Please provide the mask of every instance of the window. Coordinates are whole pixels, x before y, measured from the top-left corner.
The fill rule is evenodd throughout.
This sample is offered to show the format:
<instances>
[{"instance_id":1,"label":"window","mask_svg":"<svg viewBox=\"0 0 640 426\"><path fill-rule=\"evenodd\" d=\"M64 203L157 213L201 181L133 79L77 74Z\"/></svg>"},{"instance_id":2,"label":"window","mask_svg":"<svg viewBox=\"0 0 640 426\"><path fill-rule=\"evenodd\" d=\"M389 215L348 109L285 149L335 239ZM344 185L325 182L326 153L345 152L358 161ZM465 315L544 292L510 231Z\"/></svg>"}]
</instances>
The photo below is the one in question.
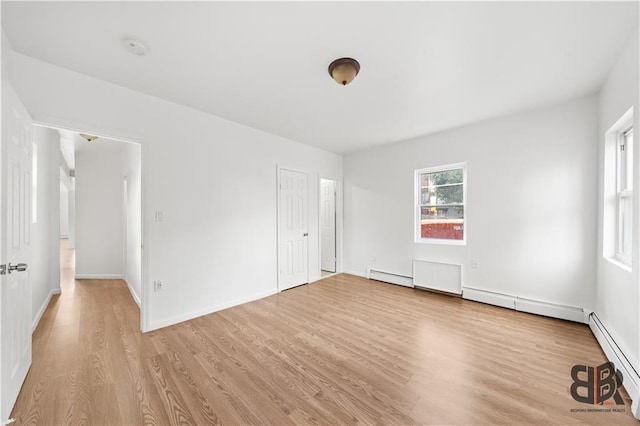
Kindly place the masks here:
<instances>
[{"instance_id":1,"label":"window","mask_svg":"<svg viewBox=\"0 0 640 426\"><path fill-rule=\"evenodd\" d=\"M466 240L465 223L466 175L466 163L457 164L416 170L415 175L416 210L415 225L415 242L455 244L464 244Z\"/></svg>"},{"instance_id":2,"label":"window","mask_svg":"<svg viewBox=\"0 0 640 426\"><path fill-rule=\"evenodd\" d=\"M633 195L632 191L633 173L633 126L626 128L618 134L617 140L616 185L617 234L616 243L616 255L617 259L627 264L631 264L632 244L632 209Z\"/></svg>"}]
</instances>

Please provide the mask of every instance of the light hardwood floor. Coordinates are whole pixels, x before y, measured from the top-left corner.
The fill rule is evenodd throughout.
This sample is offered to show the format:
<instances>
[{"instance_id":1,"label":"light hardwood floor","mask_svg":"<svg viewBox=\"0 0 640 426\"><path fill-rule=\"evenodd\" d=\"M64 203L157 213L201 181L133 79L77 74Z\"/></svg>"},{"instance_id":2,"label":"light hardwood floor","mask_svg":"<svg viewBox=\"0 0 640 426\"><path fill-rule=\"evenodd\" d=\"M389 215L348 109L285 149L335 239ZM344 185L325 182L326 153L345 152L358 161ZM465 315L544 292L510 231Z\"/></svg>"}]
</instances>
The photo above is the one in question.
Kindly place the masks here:
<instances>
[{"instance_id":1,"label":"light hardwood floor","mask_svg":"<svg viewBox=\"0 0 640 426\"><path fill-rule=\"evenodd\" d=\"M626 392L623 412L570 412L595 407L575 402L570 395L570 369L575 364L598 365L606 360L587 326L526 314L436 294L376 282L348 275L339 275L280 294L146 334L139 333L139 311L123 281L73 280L70 251L66 250L62 295L53 299L33 336L34 362L13 412L17 424L159 425L178 424L384 424L395 425L422 424L640 424L632 417Z\"/></svg>"}]
</instances>

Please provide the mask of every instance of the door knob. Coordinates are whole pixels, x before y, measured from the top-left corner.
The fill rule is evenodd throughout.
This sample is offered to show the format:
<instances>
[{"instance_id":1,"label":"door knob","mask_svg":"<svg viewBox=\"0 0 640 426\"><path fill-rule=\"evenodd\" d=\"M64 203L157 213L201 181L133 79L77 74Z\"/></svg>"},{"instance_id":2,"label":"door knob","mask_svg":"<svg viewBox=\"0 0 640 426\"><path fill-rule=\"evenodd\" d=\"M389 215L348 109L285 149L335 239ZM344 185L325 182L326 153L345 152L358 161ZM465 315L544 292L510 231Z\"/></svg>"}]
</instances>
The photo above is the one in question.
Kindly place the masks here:
<instances>
[{"instance_id":1,"label":"door knob","mask_svg":"<svg viewBox=\"0 0 640 426\"><path fill-rule=\"evenodd\" d=\"M22 272L27 270L28 266L26 263L21 263L14 265L13 266L10 262L8 265L8 274L9 274L13 271Z\"/></svg>"}]
</instances>

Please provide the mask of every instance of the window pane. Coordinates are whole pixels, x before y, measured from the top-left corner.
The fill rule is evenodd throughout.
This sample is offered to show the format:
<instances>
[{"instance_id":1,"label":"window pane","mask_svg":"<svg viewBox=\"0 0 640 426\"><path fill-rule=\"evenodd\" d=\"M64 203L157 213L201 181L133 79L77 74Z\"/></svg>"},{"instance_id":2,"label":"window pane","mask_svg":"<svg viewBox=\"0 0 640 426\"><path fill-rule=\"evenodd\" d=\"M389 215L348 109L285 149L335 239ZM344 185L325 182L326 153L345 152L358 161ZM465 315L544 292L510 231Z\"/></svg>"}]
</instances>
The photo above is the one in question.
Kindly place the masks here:
<instances>
[{"instance_id":1,"label":"window pane","mask_svg":"<svg viewBox=\"0 0 640 426\"><path fill-rule=\"evenodd\" d=\"M625 134L625 157L626 163L624 168L626 172L625 185L624 189L631 190L633 185L632 186L633 178L633 128Z\"/></svg>"},{"instance_id":2,"label":"window pane","mask_svg":"<svg viewBox=\"0 0 640 426\"><path fill-rule=\"evenodd\" d=\"M463 169L455 169L439 172L429 173L430 179L433 185L441 185L458 183L463 184Z\"/></svg>"},{"instance_id":3,"label":"window pane","mask_svg":"<svg viewBox=\"0 0 640 426\"><path fill-rule=\"evenodd\" d=\"M431 191L425 190L422 191L421 204L427 206L437 206L463 204L463 186L454 185L456 186L443 187L432 189Z\"/></svg>"},{"instance_id":4,"label":"window pane","mask_svg":"<svg viewBox=\"0 0 640 426\"><path fill-rule=\"evenodd\" d=\"M436 204L444 204L459 203L463 203L463 188L462 184L457 185L438 187L434 190L436 197Z\"/></svg>"},{"instance_id":5,"label":"window pane","mask_svg":"<svg viewBox=\"0 0 640 426\"><path fill-rule=\"evenodd\" d=\"M440 206L436 207L421 207L421 221L420 225L422 238L430 238L454 240L463 240L464 234L464 206Z\"/></svg>"},{"instance_id":6,"label":"window pane","mask_svg":"<svg viewBox=\"0 0 640 426\"><path fill-rule=\"evenodd\" d=\"M622 197L619 199L620 213L620 230L619 228L620 236L620 245L619 250L621 254L628 255L630 256L632 252L632 240L631 235L632 231L631 227L632 209L632 198Z\"/></svg>"},{"instance_id":7,"label":"window pane","mask_svg":"<svg viewBox=\"0 0 640 426\"><path fill-rule=\"evenodd\" d=\"M423 205L428 204L432 204L431 201L431 192L430 188L426 187L428 188L421 188L421 204ZM434 202L435 204L435 200L434 198Z\"/></svg>"},{"instance_id":8,"label":"window pane","mask_svg":"<svg viewBox=\"0 0 640 426\"><path fill-rule=\"evenodd\" d=\"M430 207L428 206L421 207L421 220L430 219L464 219L464 207L455 205L442 205L440 206L434 206Z\"/></svg>"},{"instance_id":9,"label":"window pane","mask_svg":"<svg viewBox=\"0 0 640 426\"><path fill-rule=\"evenodd\" d=\"M446 171L430 173L423 173L421 176L421 204L425 205L460 204L464 203L463 184L463 169L456 169Z\"/></svg>"}]
</instances>

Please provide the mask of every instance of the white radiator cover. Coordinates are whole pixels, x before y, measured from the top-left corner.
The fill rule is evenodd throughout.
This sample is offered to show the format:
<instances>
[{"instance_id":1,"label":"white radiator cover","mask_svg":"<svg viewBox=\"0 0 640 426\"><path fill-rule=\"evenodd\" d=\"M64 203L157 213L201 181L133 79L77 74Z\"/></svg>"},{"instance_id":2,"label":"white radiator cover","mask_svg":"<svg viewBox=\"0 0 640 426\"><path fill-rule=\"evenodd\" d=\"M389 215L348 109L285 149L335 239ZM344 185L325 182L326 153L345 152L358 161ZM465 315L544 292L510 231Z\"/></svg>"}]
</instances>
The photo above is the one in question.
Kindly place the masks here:
<instances>
[{"instance_id":1,"label":"white radiator cover","mask_svg":"<svg viewBox=\"0 0 640 426\"><path fill-rule=\"evenodd\" d=\"M413 261L413 283L415 287L429 289L456 294L462 294L462 270L461 265L456 264L415 259Z\"/></svg>"}]
</instances>

